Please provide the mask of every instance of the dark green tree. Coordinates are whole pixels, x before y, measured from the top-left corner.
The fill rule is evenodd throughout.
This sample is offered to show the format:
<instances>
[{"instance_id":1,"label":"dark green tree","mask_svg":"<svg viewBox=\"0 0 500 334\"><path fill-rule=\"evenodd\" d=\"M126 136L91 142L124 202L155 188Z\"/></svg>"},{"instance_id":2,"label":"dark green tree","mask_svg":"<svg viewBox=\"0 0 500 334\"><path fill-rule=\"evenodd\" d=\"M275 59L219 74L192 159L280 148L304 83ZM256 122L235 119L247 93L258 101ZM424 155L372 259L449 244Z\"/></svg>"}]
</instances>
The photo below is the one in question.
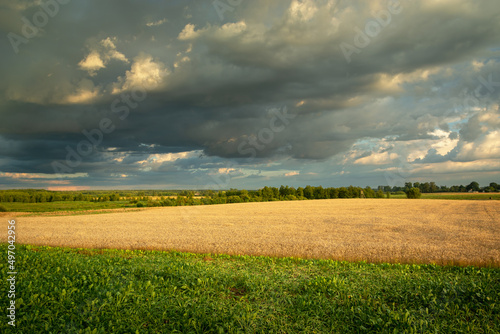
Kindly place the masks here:
<instances>
[{"instance_id":1,"label":"dark green tree","mask_svg":"<svg viewBox=\"0 0 500 334\"><path fill-rule=\"evenodd\" d=\"M371 187L367 186L364 190L364 196L367 198L374 198L375 196L375 192Z\"/></svg>"},{"instance_id":2,"label":"dark green tree","mask_svg":"<svg viewBox=\"0 0 500 334\"><path fill-rule=\"evenodd\" d=\"M333 188L328 188L329 196L329 198L334 199L338 198L338 189L331 187Z\"/></svg>"},{"instance_id":3,"label":"dark green tree","mask_svg":"<svg viewBox=\"0 0 500 334\"><path fill-rule=\"evenodd\" d=\"M323 187L321 186L317 186L319 187L314 187L314 198L317 199L326 199L326 193Z\"/></svg>"},{"instance_id":4,"label":"dark green tree","mask_svg":"<svg viewBox=\"0 0 500 334\"><path fill-rule=\"evenodd\" d=\"M313 199L314 197L314 188L309 185L307 185L304 189L304 197L306 197L308 199Z\"/></svg>"},{"instance_id":5,"label":"dark green tree","mask_svg":"<svg viewBox=\"0 0 500 334\"><path fill-rule=\"evenodd\" d=\"M338 189L338 198L348 198L348 189L344 187L342 187Z\"/></svg>"},{"instance_id":6,"label":"dark green tree","mask_svg":"<svg viewBox=\"0 0 500 334\"><path fill-rule=\"evenodd\" d=\"M466 186L466 190L469 191L479 191L480 189L479 183L475 181L471 182L470 184Z\"/></svg>"}]
</instances>

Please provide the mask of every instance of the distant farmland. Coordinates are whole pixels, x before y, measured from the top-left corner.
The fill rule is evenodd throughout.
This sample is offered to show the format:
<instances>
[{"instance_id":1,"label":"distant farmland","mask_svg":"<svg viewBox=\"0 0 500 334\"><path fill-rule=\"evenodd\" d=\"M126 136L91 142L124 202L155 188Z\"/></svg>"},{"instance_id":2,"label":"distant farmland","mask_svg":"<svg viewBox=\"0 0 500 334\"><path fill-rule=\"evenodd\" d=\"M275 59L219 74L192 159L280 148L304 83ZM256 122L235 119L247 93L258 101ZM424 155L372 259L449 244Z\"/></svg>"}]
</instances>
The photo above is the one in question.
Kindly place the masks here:
<instances>
[{"instance_id":1,"label":"distant farmland","mask_svg":"<svg viewBox=\"0 0 500 334\"><path fill-rule=\"evenodd\" d=\"M348 260L363 260L374 262L427 263L490 266L500 266L500 203L496 201L377 199L337 199L329 200L252 203L206 206L151 208L142 210L95 215L24 217L17 218L17 242L22 244L98 248L174 250L204 253L218 253L300 257ZM4 234L1 240L6 241Z\"/></svg>"}]
</instances>

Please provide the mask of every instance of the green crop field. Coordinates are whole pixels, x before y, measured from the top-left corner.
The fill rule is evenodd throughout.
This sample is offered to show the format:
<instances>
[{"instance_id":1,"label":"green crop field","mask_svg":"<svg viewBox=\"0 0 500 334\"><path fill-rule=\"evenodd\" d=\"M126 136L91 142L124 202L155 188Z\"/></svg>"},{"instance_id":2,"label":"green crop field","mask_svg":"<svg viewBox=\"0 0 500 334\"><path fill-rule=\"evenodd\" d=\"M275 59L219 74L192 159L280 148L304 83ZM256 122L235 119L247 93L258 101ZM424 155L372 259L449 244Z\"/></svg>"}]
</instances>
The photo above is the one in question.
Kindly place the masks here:
<instances>
[{"instance_id":1,"label":"green crop field","mask_svg":"<svg viewBox=\"0 0 500 334\"><path fill-rule=\"evenodd\" d=\"M87 201L58 201L56 202L32 203L9 202L1 203L9 212L31 212L35 213L42 212L58 212L73 211L78 212L78 211L101 210L109 209L128 208L136 207L137 206L126 201L91 202Z\"/></svg>"},{"instance_id":2,"label":"green crop field","mask_svg":"<svg viewBox=\"0 0 500 334\"><path fill-rule=\"evenodd\" d=\"M383 332L442 333L461 332L500 333L500 268L444 267L432 265L397 265L338 262L329 260L305 260L290 258L214 255L151 251L97 250L40 247L16 245L17 280L16 285L16 328L18 333L256 333L290 333L294 332L321 333ZM0 264L2 282L7 280L7 243L0 246L3 259ZM7 333L6 316L0 325L0 332ZM0 292L3 296L7 296L7 284L1 284Z\"/></svg>"}]
</instances>

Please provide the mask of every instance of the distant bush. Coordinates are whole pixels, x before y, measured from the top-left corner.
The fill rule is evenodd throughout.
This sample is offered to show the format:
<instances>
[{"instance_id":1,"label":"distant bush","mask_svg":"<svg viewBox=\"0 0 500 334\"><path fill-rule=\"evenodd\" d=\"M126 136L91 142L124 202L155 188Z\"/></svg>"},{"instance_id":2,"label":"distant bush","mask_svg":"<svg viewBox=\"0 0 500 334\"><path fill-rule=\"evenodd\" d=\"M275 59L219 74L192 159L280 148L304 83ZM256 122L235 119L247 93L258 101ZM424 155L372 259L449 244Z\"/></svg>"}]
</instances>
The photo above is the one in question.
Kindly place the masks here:
<instances>
[{"instance_id":1,"label":"distant bush","mask_svg":"<svg viewBox=\"0 0 500 334\"><path fill-rule=\"evenodd\" d=\"M239 203L243 202L243 198L242 200L239 196L233 195L235 196L231 196L227 197L227 199L226 203Z\"/></svg>"},{"instance_id":2,"label":"distant bush","mask_svg":"<svg viewBox=\"0 0 500 334\"><path fill-rule=\"evenodd\" d=\"M176 201L174 200L169 199L165 199L165 200L161 202L162 206L174 206L176 205Z\"/></svg>"},{"instance_id":3,"label":"distant bush","mask_svg":"<svg viewBox=\"0 0 500 334\"><path fill-rule=\"evenodd\" d=\"M140 202L135 205L138 207L144 207L144 204L141 202Z\"/></svg>"},{"instance_id":4,"label":"distant bush","mask_svg":"<svg viewBox=\"0 0 500 334\"><path fill-rule=\"evenodd\" d=\"M0 212L8 212L7 208L6 208L2 205L0 205Z\"/></svg>"},{"instance_id":5,"label":"distant bush","mask_svg":"<svg viewBox=\"0 0 500 334\"><path fill-rule=\"evenodd\" d=\"M387 192L386 195L387 198L390 198L391 197L391 193L389 192Z\"/></svg>"},{"instance_id":6,"label":"distant bush","mask_svg":"<svg viewBox=\"0 0 500 334\"><path fill-rule=\"evenodd\" d=\"M378 190L376 193L376 198L384 198L384 194L382 190Z\"/></svg>"},{"instance_id":7,"label":"distant bush","mask_svg":"<svg viewBox=\"0 0 500 334\"><path fill-rule=\"evenodd\" d=\"M421 197L420 189L415 187L413 187L406 192L407 198L412 199L417 199Z\"/></svg>"}]
</instances>

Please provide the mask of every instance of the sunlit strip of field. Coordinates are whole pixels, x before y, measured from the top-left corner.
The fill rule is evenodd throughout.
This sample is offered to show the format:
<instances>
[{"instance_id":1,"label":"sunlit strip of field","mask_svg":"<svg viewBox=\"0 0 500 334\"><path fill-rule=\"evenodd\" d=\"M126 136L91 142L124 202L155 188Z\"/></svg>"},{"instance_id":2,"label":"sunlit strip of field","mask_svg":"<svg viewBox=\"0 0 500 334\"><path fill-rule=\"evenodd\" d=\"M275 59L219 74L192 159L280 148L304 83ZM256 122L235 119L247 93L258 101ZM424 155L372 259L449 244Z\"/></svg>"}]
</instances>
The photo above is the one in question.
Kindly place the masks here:
<instances>
[{"instance_id":1,"label":"sunlit strip of field","mask_svg":"<svg viewBox=\"0 0 500 334\"><path fill-rule=\"evenodd\" d=\"M430 263L487 266L500 266L500 203L496 201L377 199L329 200L232 204L211 206L154 208L142 211L91 215L48 217L19 217L17 223L17 242L25 244L75 247L174 250L207 253L217 253L324 258L347 260L364 260L373 262ZM4 234L1 240L6 241Z\"/></svg>"}]
</instances>

